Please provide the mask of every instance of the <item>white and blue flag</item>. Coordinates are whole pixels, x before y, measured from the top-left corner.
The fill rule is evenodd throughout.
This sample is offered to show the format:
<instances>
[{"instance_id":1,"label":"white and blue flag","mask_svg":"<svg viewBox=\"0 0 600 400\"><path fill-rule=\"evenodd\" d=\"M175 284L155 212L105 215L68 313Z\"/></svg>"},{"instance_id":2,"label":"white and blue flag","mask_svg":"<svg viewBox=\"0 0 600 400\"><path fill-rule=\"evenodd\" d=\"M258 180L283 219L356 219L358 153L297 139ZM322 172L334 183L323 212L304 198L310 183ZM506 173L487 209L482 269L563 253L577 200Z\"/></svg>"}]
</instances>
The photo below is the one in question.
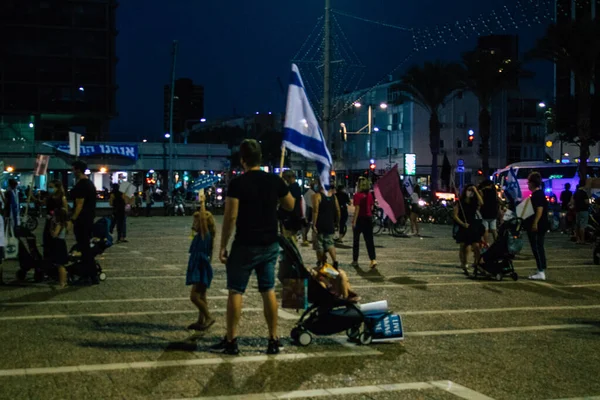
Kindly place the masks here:
<instances>
[{"instance_id":1,"label":"white and blue flag","mask_svg":"<svg viewBox=\"0 0 600 400\"><path fill-rule=\"evenodd\" d=\"M316 162L322 185L328 190L330 186L330 171L332 167L332 158L326 144L323 134L316 117L310 105L298 67L292 63L292 68L288 93L284 130L283 145L288 149Z\"/></svg>"},{"instance_id":2,"label":"white and blue flag","mask_svg":"<svg viewBox=\"0 0 600 400\"><path fill-rule=\"evenodd\" d=\"M515 170L511 167L508 174L505 185L505 193L510 199L515 204L519 202L522 198L522 194L516 174Z\"/></svg>"}]
</instances>

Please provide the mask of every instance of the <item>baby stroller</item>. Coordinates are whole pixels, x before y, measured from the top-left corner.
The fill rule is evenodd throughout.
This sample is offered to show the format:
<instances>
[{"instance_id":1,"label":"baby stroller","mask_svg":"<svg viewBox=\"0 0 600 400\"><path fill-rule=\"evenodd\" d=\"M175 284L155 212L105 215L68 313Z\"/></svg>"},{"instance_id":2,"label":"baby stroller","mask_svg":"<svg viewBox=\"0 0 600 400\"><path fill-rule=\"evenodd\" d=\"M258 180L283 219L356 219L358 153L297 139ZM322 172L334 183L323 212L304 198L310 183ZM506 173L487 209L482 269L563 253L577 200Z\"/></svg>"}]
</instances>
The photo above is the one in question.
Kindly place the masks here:
<instances>
[{"instance_id":1,"label":"baby stroller","mask_svg":"<svg viewBox=\"0 0 600 400\"><path fill-rule=\"evenodd\" d=\"M34 280L37 282L41 282L47 274L52 274L52 270L51 265L44 260L42 255L38 249L36 237L31 230L23 226L20 226L15 228L15 235L19 241L19 249L18 253L19 269L16 274L18 280L24 281L27 277L27 273L32 269L34 272Z\"/></svg>"},{"instance_id":2,"label":"baby stroller","mask_svg":"<svg viewBox=\"0 0 600 400\"><path fill-rule=\"evenodd\" d=\"M500 227L498 233L498 238L486 251L482 253L477 263L475 264L473 276L476 278L480 275L486 277L491 277L499 281L509 275L514 281L518 281L518 275L514 269L513 262L514 256L520 252L523 246L523 242L521 237L521 233L523 220L520 218L514 218L504 222Z\"/></svg>"},{"instance_id":3,"label":"baby stroller","mask_svg":"<svg viewBox=\"0 0 600 400\"><path fill-rule=\"evenodd\" d=\"M280 237L280 245L283 250L282 256L285 264L289 269L286 278L307 279L308 283L307 291L309 307L305 310L292 330L290 335L295 344L309 346L313 339L313 335L332 335L344 331L350 339L355 340L364 345L368 345L374 341L391 340L403 340L403 334L400 316L392 314L386 310L375 312L368 312L362 307L352 302L337 297L319 284L306 268L295 245L287 239ZM291 276L291 272L295 272L295 276Z\"/></svg>"},{"instance_id":4,"label":"baby stroller","mask_svg":"<svg viewBox=\"0 0 600 400\"><path fill-rule=\"evenodd\" d=\"M101 254L103 254L105 250L111 247L113 243L113 239L110 233L111 225L112 223L110 218L104 217L96 221L93 226L93 236L90 242L91 251L94 258ZM82 276L83 262L81 253L75 244L71 249L69 253L70 264L66 267L69 281L72 282L75 276ZM100 281L106 280L106 275L103 271L99 263L95 260L95 264L97 276Z\"/></svg>"}]
</instances>

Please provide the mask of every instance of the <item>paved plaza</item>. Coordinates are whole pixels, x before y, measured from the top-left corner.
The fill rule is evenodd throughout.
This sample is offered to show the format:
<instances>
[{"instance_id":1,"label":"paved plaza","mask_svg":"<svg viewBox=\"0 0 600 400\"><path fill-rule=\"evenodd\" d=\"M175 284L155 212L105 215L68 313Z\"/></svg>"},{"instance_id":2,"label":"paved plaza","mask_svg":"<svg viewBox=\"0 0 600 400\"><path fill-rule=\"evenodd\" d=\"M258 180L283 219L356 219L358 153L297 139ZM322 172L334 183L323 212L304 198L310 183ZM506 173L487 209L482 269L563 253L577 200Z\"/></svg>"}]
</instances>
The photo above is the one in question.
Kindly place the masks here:
<instances>
[{"instance_id":1,"label":"paved plaza","mask_svg":"<svg viewBox=\"0 0 600 400\"><path fill-rule=\"evenodd\" d=\"M254 282L244 300L239 357L208 354L207 347L221 339L225 329L226 286L224 265L214 264L215 276L208 300L218 322L201 337L185 329L197 316L185 284L191 217L129 218L129 243L111 247L100 259L108 280L95 287L71 287L61 291L51 284L18 284L12 280L18 264L7 261L3 278L10 284L0 288L0 399L288 399L466 399L470 400L577 399L600 399L600 266L593 265L591 247L572 244L561 234L549 234L547 241L549 263L548 282L467 280L459 271L457 245L452 241L449 226L423 226L424 238L395 238L385 235L376 236L379 268L370 273L364 246L361 250L361 269L350 268L351 250L349 241L339 247L339 260L364 302L387 299L391 308L402 316L406 333L405 342L359 346L348 342L343 334L319 338L309 347L296 347L290 343L289 332L299 315L294 310L280 310L280 330L285 349L277 356L266 356L267 341L261 301ZM535 269L528 245L514 263L523 278ZM306 263L313 265L316 259L311 250L301 249Z\"/></svg>"}]
</instances>

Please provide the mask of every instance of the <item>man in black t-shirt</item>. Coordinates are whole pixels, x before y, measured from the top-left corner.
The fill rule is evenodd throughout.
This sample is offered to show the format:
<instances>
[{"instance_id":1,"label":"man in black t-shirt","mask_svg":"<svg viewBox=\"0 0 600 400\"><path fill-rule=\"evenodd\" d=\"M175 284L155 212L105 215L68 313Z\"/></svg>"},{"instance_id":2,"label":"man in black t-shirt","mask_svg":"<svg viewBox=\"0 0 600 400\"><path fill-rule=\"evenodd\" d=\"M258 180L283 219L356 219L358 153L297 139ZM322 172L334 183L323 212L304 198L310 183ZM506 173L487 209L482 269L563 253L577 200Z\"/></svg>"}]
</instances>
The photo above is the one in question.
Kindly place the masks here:
<instances>
[{"instance_id":1,"label":"man in black t-shirt","mask_svg":"<svg viewBox=\"0 0 600 400\"><path fill-rule=\"evenodd\" d=\"M570 183L566 183L564 187L564 191L560 193L561 210L566 212L569 208L569 204L573 195L574 194L570 191L571 187Z\"/></svg>"},{"instance_id":2,"label":"man in black t-shirt","mask_svg":"<svg viewBox=\"0 0 600 400\"><path fill-rule=\"evenodd\" d=\"M246 173L230 182L227 194L219 258L226 266L229 295L227 311L227 335L221 342L211 347L211 351L234 355L239 354L236 336L242 305L242 297L247 287L252 271L256 271L259 290L262 296L267 324L269 329L269 336L268 354L277 354L281 346L277 334L278 305L274 290L275 280L275 267L279 254L277 208L279 203L284 210L290 211L294 210L294 199L284 181L278 176L260 171L261 156L260 144L255 140L244 140L240 146L240 161ZM227 252L228 243L235 227L237 228L230 256Z\"/></svg>"},{"instance_id":3,"label":"man in black t-shirt","mask_svg":"<svg viewBox=\"0 0 600 400\"><path fill-rule=\"evenodd\" d=\"M587 193L581 184L579 184L576 191L573 196L571 201L574 206L576 214L576 240L578 244L585 244L585 228L587 227L589 220L589 197Z\"/></svg>"},{"instance_id":4,"label":"man in black t-shirt","mask_svg":"<svg viewBox=\"0 0 600 400\"><path fill-rule=\"evenodd\" d=\"M339 235L337 239L335 239L339 242L343 242L343 239L346 234L347 230L347 224L349 215L348 210L348 206L350 203L350 198L344 186L340 185L337 189L335 195L337 199L340 208L339 231Z\"/></svg>"},{"instance_id":5,"label":"man in black t-shirt","mask_svg":"<svg viewBox=\"0 0 600 400\"><path fill-rule=\"evenodd\" d=\"M548 202L542 188L543 184L541 176L538 172L532 172L528 178L528 188L532 193L531 198L525 201L530 201L534 213L526 220L524 225L527 227L527 232L533 254L536 261L537 268L537 272L529 276L529 279L545 281L546 277L547 260L545 250L545 235L549 227L548 214Z\"/></svg>"},{"instance_id":6,"label":"man in black t-shirt","mask_svg":"<svg viewBox=\"0 0 600 400\"><path fill-rule=\"evenodd\" d=\"M72 165L72 169L77 181L71 192L71 197L74 202L74 211L70 223L69 230L73 229L79 251L82 253L82 270L81 277L85 280L90 280L92 284L98 284L98 277L96 271L95 262L90 247L90 241L92 238L96 204L96 189L94 185L85 174L88 165L82 161L75 161Z\"/></svg>"}]
</instances>

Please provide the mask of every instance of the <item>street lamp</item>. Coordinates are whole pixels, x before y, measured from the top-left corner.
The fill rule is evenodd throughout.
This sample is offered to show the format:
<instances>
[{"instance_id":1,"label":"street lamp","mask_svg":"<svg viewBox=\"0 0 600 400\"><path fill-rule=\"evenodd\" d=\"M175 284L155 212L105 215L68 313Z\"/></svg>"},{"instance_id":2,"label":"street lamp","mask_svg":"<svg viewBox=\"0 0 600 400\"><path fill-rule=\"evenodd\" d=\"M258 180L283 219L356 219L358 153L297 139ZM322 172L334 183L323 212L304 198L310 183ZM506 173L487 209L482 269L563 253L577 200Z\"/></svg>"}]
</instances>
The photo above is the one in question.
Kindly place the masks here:
<instances>
[{"instance_id":1,"label":"street lamp","mask_svg":"<svg viewBox=\"0 0 600 400\"><path fill-rule=\"evenodd\" d=\"M197 122L204 123L207 121L206 118L202 118L200 119L189 119L184 122L185 131L182 134L182 135L184 139L184 144L186 144L189 142L187 141L190 134L189 125L190 122Z\"/></svg>"},{"instance_id":2,"label":"street lamp","mask_svg":"<svg viewBox=\"0 0 600 400\"><path fill-rule=\"evenodd\" d=\"M167 139L170 139L171 136L170 133L166 132L168 133L165 133L164 137Z\"/></svg>"},{"instance_id":3,"label":"street lamp","mask_svg":"<svg viewBox=\"0 0 600 400\"><path fill-rule=\"evenodd\" d=\"M541 102L537 105L541 108L545 108L546 106L547 105L543 102Z\"/></svg>"},{"instance_id":4,"label":"street lamp","mask_svg":"<svg viewBox=\"0 0 600 400\"><path fill-rule=\"evenodd\" d=\"M147 143L147 139L143 139L142 141L143 143Z\"/></svg>"},{"instance_id":5,"label":"street lamp","mask_svg":"<svg viewBox=\"0 0 600 400\"><path fill-rule=\"evenodd\" d=\"M34 128L34 125L31 121L29 124L29 128Z\"/></svg>"},{"instance_id":6,"label":"street lamp","mask_svg":"<svg viewBox=\"0 0 600 400\"><path fill-rule=\"evenodd\" d=\"M363 127L356 132L345 132L345 125L341 125L344 132L345 137L348 133L355 134L362 134L365 129L367 129L366 135L367 134L371 135L373 131L374 132L378 132L380 128L373 129L373 105L369 103L368 108L368 121L367 125ZM379 104L379 108L382 110L387 110L388 104L384 102ZM372 158L372 137L369 140L369 157ZM363 104L359 101L357 101L352 104L356 108L361 108Z\"/></svg>"}]
</instances>

